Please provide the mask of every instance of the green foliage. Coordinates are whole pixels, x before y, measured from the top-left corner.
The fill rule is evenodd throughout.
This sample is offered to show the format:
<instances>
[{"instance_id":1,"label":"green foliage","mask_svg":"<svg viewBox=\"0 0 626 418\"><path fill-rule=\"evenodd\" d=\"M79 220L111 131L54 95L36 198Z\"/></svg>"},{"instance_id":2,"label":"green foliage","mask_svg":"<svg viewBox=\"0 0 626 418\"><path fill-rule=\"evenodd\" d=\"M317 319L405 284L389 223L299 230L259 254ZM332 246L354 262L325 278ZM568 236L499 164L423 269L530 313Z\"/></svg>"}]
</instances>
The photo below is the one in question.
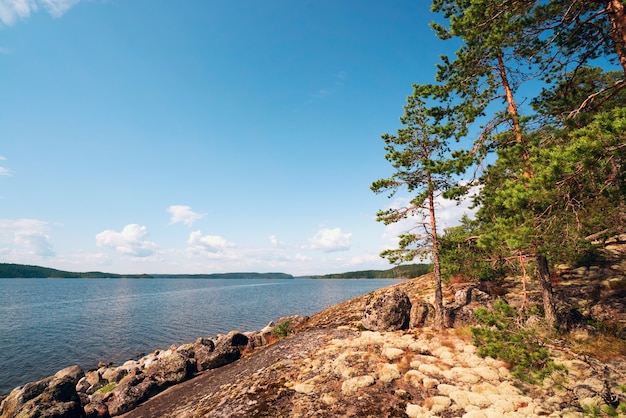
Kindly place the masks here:
<instances>
[{"instance_id":1,"label":"green foliage","mask_svg":"<svg viewBox=\"0 0 626 418\"><path fill-rule=\"evenodd\" d=\"M544 347L534 331L525 329L519 326L520 315L516 308L499 299L494 305L494 310L490 311L485 308L478 308L475 312L475 317L484 326L471 327L473 342L478 348L478 354L484 357L489 356L503 361L511 365L511 374L518 379L530 383L537 383L554 372L565 370L563 366L555 364L551 358L548 350Z\"/></svg>"},{"instance_id":2,"label":"green foliage","mask_svg":"<svg viewBox=\"0 0 626 418\"><path fill-rule=\"evenodd\" d=\"M112 391L117 385L115 382L111 382L106 384L97 391L98 393L102 394L106 394Z\"/></svg>"},{"instance_id":3,"label":"green foliage","mask_svg":"<svg viewBox=\"0 0 626 418\"><path fill-rule=\"evenodd\" d=\"M585 417L596 417L600 418L609 417L622 417L626 416L626 403L622 402L616 407L611 406L613 405L605 405L599 406L594 404L588 405L583 406L583 413Z\"/></svg>"},{"instance_id":4,"label":"green foliage","mask_svg":"<svg viewBox=\"0 0 626 418\"><path fill-rule=\"evenodd\" d=\"M442 276L446 280L456 277L466 280L473 280L488 281L504 277L505 273L504 265L494 255L478 245L477 238L481 235L477 222L464 215L459 226L446 229L440 239L440 256Z\"/></svg>"},{"instance_id":5,"label":"green foliage","mask_svg":"<svg viewBox=\"0 0 626 418\"><path fill-rule=\"evenodd\" d=\"M285 320L280 322L271 330L271 334L276 337L279 338L283 338L287 336L291 331L291 325L292 321L290 320Z\"/></svg>"},{"instance_id":6,"label":"green foliage","mask_svg":"<svg viewBox=\"0 0 626 418\"><path fill-rule=\"evenodd\" d=\"M462 152L451 152L449 142L451 131L449 120L451 113L446 113L443 117L440 108L429 107L425 99L433 86L415 85L413 94L407 97L407 103L404 107L405 113L400 119L404 127L398 130L396 135L388 134L383 135L386 153L385 157L391 164L395 170L391 177L374 181L371 188L375 193L389 192L388 197L393 197L397 191L403 189L411 194L405 206L382 210L377 213L377 220L387 225L401 222L409 218L415 218L415 224L407 231L399 236L398 248L387 250L380 254L393 263L409 262L415 259L426 259L436 249L436 218L434 206L435 199L458 186L458 176L463 173L467 165Z\"/></svg>"},{"instance_id":7,"label":"green foliage","mask_svg":"<svg viewBox=\"0 0 626 418\"><path fill-rule=\"evenodd\" d=\"M357 271L342 273L319 276L313 276L310 278L337 279L363 279L386 278L414 278L426 274L430 271L431 267L429 264L410 264L408 265L399 265L387 270L373 270Z\"/></svg>"}]
</instances>

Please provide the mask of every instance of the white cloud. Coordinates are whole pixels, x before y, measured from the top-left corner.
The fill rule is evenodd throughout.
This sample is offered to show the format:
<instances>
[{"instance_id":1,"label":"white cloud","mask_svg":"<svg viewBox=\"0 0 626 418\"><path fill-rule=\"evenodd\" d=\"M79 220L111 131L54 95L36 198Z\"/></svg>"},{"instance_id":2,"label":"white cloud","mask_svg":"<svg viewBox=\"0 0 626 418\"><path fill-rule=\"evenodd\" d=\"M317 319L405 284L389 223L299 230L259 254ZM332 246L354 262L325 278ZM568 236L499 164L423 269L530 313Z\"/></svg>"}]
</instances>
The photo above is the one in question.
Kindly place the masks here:
<instances>
[{"instance_id":1,"label":"white cloud","mask_svg":"<svg viewBox=\"0 0 626 418\"><path fill-rule=\"evenodd\" d=\"M475 214L477 208L471 209L471 199L467 198L459 202L438 197L436 200L436 213L437 229L439 233L443 233L443 229L459 225L462 217L465 214L471 217ZM429 223L428 212L425 210L414 215L406 217L398 222L386 225L383 237L387 243L386 247L396 247L399 241L398 236L407 232L412 231L416 233L425 233L422 223ZM389 207L396 209L406 207L410 204L410 199L402 197L394 200Z\"/></svg>"},{"instance_id":2,"label":"white cloud","mask_svg":"<svg viewBox=\"0 0 626 418\"><path fill-rule=\"evenodd\" d=\"M279 241L275 235L270 235L269 238L270 242L274 248L284 249L285 248L285 244L283 242Z\"/></svg>"},{"instance_id":3,"label":"white cloud","mask_svg":"<svg viewBox=\"0 0 626 418\"><path fill-rule=\"evenodd\" d=\"M219 253L224 251L229 248L235 247L235 244L227 241L227 240L220 236L213 235L209 235L203 236L201 231L199 230L191 233L189 237L188 243L193 246L201 249L208 252L215 253Z\"/></svg>"},{"instance_id":4,"label":"white cloud","mask_svg":"<svg viewBox=\"0 0 626 418\"><path fill-rule=\"evenodd\" d=\"M11 26L19 20L27 19L33 13L37 12L40 7L44 9L54 17L61 17L64 13L81 0L0 0L0 20L4 25Z\"/></svg>"},{"instance_id":5,"label":"white cloud","mask_svg":"<svg viewBox=\"0 0 626 418\"><path fill-rule=\"evenodd\" d=\"M352 235L351 233L343 233L340 228L331 229L325 228L317 232L311 241L311 249L324 251L325 252L332 252L349 250L350 246L350 239Z\"/></svg>"},{"instance_id":6,"label":"white cloud","mask_svg":"<svg viewBox=\"0 0 626 418\"><path fill-rule=\"evenodd\" d=\"M101 247L110 248L123 255L142 258L154 255L159 247L154 243L145 239L148 235L147 227L134 224L129 224L123 228L121 232L106 230L96 235L96 244Z\"/></svg>"},{"instance_id":7,"label":"white cloud","mask_svg":"<svg viewBox=\"0 0 626 418\"><path fill-rule=\"evenodd\" d=\"M50 226L47 222L31 219L20 219L16 220L6 219L0 219L0 246L13 248L12 253L18 255L32 255L49 257L55 254L52 247L50 236L46 234Z\"/></svg>"},{"instance_id":8,"label":"white cloud","mask_svg":"<svg viewBox=\"0 0 626 418\"><path fill-rule=\"evenodd\" d=\"M4 167L0 166L0 176L10 176L13 174L12 171ZM6 161L6 158L0 155L0 161Z\"/></svg>"},{"instance_id":9,"label":"white cloud","mask_svg":"<svg viewBox=\"0 0 626 418\"><path fill-rule=\"evenodd\" d=\"M193 211L190 206L182 205L172 205L166 210L172 215L169 223L173 224L178 223L182 223L186 225L191 227L195 221L199 220L205 217L207 215L204 213L198 213Z\"/></svg>"}]
</instances>

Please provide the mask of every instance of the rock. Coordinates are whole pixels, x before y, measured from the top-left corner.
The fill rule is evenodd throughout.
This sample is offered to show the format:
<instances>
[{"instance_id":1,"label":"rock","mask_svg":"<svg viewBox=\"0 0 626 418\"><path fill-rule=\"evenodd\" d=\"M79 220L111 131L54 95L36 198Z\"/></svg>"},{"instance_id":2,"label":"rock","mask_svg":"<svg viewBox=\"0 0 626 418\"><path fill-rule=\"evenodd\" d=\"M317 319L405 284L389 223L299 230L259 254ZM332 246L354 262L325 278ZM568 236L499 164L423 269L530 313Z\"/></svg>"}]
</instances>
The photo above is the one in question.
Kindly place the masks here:
<instances>
[{"instance_id":1,"label":"rock","mask_svg":"<svg viewBox=\"0 0 626 418\"><path fill-rule=\"evenodd\" d=\"M60 379L66 376L71 378L75 386L81 378L85 376L84 372L79 366L75 365L74 366L70 366L57 372L54 376L55 378Z\"/></svg>"},{"instance_id":2,"label":"rock","mask_svg":"<svg viewBox=\"0 0 626 418\"><path fill-rule=\"evenodd\" d=\"M204 345L204 344L194 347L193 355L196 362L196 367L197 371L202 371L208 369L213 360L213 356L214 346L212 342L211 345Z\"/></svg>"},{"instance_id":3,"label":"rock","mask_svg":"<svg viewBox=\"0 0 626 418\"><path fill-rule=\"evenodd\" d=\"M127 370L123 368L107 368L102 374L102 379L103 379L110 383L117 383L124 377L128 374L128 370Z\"/></svg>"},{"instance_id":4,"label":"rock","mask_svg":"<svg viewBox=\"0 0 626 418\"><path fill-rule=\"evenodd\" d=\"M35 418L39 417L56 418L83 417L85 416L76 388L77 378L80 374L76 368L67 368L58 373L59 376L51 376L36 382L32 382L13 390L0 405L0 417L5 418Z\"/></svg>"},{"instance_id":5,"label":"rock","mask_svg":"<svg viewBox=\"0 0 626 418\"><path fill-rule=\"evenodd\" d=\"M179 383L187 379L191 376L192 372L191 364L189 358L178 352L174 352L164 357L160 358L149 366L151 367L147 370L147 375L155 380L163 388Z\"/></svg>"},{"instance_id":6,"label":"rock","mask_svg":"<svg viewBox=\"0 0 626 418\"><path fill-rule=\"evenodd\" d=\"M159 392L159 385L153 378L142 373L133 372L121 380L116 388L105 397L105 403L111 416L121 415L135 408L138 404Z\"/></svg>"},{"instance_id":7,"label":"rock","mask_svg":"<svg viewBox=\"0 0 626 418\"><path fill-rule=\"evenodd\" d=\"M410 322L409 327L412 328L422 327L433 322L434 320L434 308L431 304L421 301L417 304L412 306L410 313Z\"/></svg>"},{"instance_id":8,"label":"rock","mask_svg":"<svg viewBox=\"0 0 626 418\"><path fill-rule=\"evenodd\" d=\"M451 328L468 325L475 325L476 321L474 314L474 310L479 307L492 304L491 296L475 287L469 287L455 292L455 302L448 306L444 307L444 325Z\"/></svg>"},{"instance_id":9,"label":"rock","mask_svg":"<svg viewBox=\"0 0 626 418\"><path fill-rule=\"evenodd\" d=\"M392 331L404 329L408 329L410 321L411 303L409 297L403 292L396 289L383 293L372 299L370 299L366 305L362 323L366 329L376 331Z\"/></svg>"},{"instance_id":10,"label":"rock","mask_svg":"<svg viewBox=\"0 0 626 418\"><path fill-rule=\"evenodd\" d=\"M217 368L233 362L240 358L241 354L239 348L241 346L246 346L248 343L248 337L237 331L232 331L228 334L220 337L215 344L215 348L209 352L201 353L196 352L196 356L197 366L199 370L207 370Z\"/></svg>"},{"instance_id":11,"label":"rock","mask_svg":"<svg viewBox=\"0 0 626 418\"><path fill-rule=\"evenodd\" d=\"M107 406L105 404L98 402L91 402L84 406L85 416L87 418L109 418L110 416Z\"/></svg>"}]
</instances>

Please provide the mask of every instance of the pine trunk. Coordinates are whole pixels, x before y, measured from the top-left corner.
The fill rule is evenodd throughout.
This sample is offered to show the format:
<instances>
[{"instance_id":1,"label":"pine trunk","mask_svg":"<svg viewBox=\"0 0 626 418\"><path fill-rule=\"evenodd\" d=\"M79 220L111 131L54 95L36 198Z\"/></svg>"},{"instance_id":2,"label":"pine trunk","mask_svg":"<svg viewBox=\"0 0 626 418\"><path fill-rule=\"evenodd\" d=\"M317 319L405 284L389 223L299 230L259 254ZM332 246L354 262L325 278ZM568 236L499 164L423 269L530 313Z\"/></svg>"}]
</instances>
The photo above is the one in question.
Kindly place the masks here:
<instances>
[{"instance_id":1,"label":"pine trunk","mask_svg":"<svg viewBox=\"0 0 626 418\"><path fill-rule=\"evenodd\" d=\"M508 78L502 55L498 52L497 58L501 83L505 91L505 95L508 107L507 110L511 118L513 125L513 132L516 142L520 144L522 147L523 152L522 157L524 165L524 176L527 178L531 178L532 174L530 166L528 150L525 142L523 138L521 126L519 120L519 113Z\"/></svg>"},{"instance_id":2,"label":"pine trunk","mask_svg":"<svg viewBox=\"0 0 626 418\"><path fill-rule=\"evenodd\" d=\"M608 13L611 27L611 31L610 35L613 42L616 53L625 75L626 75L626 14L625 7L622 1L618 0L609 0L607 3L606 10Z\"/></svg>"},{"instance_id":3,"label":"pine trunk","mask_svg":"<svg viewBox=\"0 0 626 418\"><path fill-rule=\"evenodd\" d=\"M549 326L553 328L558 325L558 320L554 301L553 290L550 278L548 262L545 256L541 255L537 255L536 257L538 273L538 277L541 287L545 318Z\"/></svg>"},{"instance_id":4,"label":"pine trunk","mask_svg":"<svg viewBox=\"0 0 626 418\"><path fill-rule=\"evenodd\" d=\"M443 301L442 282L439 256L438 237L436 227L436 218L434 198L432 190L429 195L429 206L430 222L432 246L433 263L434 283L435 293L434 298L435 320L435 329L441 329L445 328L445 315ZM429 176L429 184L430 182L430 174Z\"/></svg>"}]
</instances>

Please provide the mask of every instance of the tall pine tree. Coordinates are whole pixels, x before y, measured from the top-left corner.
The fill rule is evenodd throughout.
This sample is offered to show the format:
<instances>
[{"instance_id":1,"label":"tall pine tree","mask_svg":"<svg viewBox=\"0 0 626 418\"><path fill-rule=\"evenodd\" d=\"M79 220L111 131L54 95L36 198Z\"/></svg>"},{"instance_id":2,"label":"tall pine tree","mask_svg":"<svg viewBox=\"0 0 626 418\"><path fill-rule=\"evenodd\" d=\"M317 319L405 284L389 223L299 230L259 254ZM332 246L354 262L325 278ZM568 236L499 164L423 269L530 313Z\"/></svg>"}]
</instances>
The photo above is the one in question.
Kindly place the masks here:
<instances>
[{"instance_id":1,"label":"tall pine tree","mask_svg":"<svg viewBox=\"0 0 626 418\"><path fill-rule=\"evenodd\" d=\"M378 211L377 220L389 225L409 218L412 222L416 217L420 219L407 231L399 236L398 248L386 250L380 255L395 263L413 260L417 257L422 259L431 256L433 264L435 295L434 293L435 328L445 327L442 282L439 255L439 241L437 227L437 199L457 184L456 180L464 168L464 160L459 153L451 152L449 141L450 135L449 125L442 124L438 116L438 110L428 106L423 98L423 86L415 86L413 95L409 96L401 121L404 127L398 130L396 135L386 134L382 137L385 143L386 158L393 166L395 170L391 177L375 181L371 187L375 193L390 192L389 197L393 197L399 189L404 189L413 195L406 206Z\"/></svg>"}]
</instances>

